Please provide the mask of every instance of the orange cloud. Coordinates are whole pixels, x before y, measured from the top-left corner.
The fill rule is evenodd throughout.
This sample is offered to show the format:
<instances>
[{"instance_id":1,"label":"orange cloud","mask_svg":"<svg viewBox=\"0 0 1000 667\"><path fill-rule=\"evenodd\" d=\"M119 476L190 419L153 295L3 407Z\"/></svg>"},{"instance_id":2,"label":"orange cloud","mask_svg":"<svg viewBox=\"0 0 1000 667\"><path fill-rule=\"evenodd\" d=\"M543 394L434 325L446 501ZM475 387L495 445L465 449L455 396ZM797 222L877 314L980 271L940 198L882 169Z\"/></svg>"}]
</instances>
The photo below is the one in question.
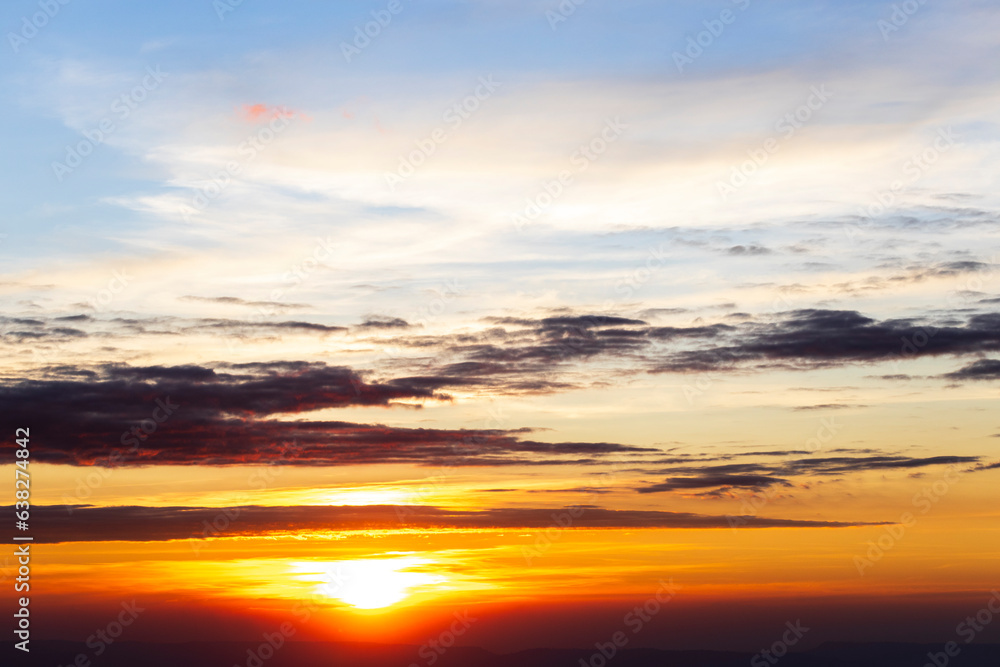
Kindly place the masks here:
<instances>
[{"instance_id":1,"label":"orange cloud","mask_svg":"<svg viewBox=\"0 0 1000 667\"><path fill-rule=\"evenodd\" d=\"M250 105L243 105L241 115L248 122L257 122L269 120L276 118L290 118L303 115L282 105L272 107L265 104L258 103Z\"/></svg>"}]
</instances>

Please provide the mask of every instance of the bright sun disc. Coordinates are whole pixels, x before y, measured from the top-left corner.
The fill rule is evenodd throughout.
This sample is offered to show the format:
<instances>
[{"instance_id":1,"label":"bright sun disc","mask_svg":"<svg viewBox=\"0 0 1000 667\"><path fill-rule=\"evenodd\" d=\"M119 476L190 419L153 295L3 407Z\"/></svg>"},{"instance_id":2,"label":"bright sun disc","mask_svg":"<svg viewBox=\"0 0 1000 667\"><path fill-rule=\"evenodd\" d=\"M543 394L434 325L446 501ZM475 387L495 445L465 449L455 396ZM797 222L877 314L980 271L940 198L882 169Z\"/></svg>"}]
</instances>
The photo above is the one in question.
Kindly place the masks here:
<instances>
[{"instance_id":1,"label":"bright sun disc","mask_svg":"<svg viewBox=\"0 0 1000 667\"><path fill-rule=\"evenodd\" d=\"M325 563L318 562L298 563L293 565L303 581L317 581L321 584L314 589L317 594L336 599L358 609L378 609L388 607L405 599L414 588L444 582L443 576L410 570L431 564L431 560L415 557L371 559L329 562Z\"/></svg>"}]
</instances>

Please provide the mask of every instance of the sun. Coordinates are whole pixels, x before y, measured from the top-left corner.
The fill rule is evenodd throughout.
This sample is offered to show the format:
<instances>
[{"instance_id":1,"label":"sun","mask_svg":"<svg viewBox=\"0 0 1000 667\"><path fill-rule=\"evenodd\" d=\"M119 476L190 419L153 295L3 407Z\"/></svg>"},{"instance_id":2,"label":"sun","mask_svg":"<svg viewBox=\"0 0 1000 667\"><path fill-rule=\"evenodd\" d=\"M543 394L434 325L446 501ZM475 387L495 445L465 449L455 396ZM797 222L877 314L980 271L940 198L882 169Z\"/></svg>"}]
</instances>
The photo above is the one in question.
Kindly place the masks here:
<instances>
[{"instance_id":1,"label":"sun","mask_svg":"<svg viewBox=\"0 0 1000 667\"><path fill-rule=\"evenodd\" d=\"M415 589L445 582L445 577L418 570L426 569L433 562L428 559L416 557L397 557L393 558L367 559L329 562L294 563L294 567L302 580L321 582L314 590L318 594L337 600L357 609L369 610L389 607L402 601L411 595Z\"/></svg>"}]
</instances>

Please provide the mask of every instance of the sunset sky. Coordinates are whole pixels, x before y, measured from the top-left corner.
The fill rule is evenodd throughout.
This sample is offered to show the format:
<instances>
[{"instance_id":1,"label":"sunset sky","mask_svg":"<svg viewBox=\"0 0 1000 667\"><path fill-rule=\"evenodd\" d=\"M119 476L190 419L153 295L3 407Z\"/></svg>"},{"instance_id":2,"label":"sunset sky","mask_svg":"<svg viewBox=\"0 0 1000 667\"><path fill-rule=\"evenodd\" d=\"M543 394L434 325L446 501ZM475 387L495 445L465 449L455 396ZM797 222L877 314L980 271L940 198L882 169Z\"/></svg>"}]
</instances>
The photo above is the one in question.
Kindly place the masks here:
<instances>
[{"instance_id":1,"label":"sunset sky","mask_svg":"<svg viewBox=\"0 0 1000 667\"><path fill-rule=\"evenodd\" d=\"M673 598L631 638L631 647L758 649L798 618L812 629L808 640L944 640L999 587L1000 182L1000 6L987 0L872 2L505 0L67 2L34 28L38 2L18 0L3 5L1 255L3 468L13 477L14 429L30 428L37 637L83 640L133 598L144 611L125 637L130 640L246 639L291 621L299 639L421 644L470 617L457 643L502 651L534 647L589 647L626 626L625 615L671 585ZM16 570L8 551L2 570L7 587ZM995 625L978 638L1000 640Z\"/></svg>"}]
</instances>

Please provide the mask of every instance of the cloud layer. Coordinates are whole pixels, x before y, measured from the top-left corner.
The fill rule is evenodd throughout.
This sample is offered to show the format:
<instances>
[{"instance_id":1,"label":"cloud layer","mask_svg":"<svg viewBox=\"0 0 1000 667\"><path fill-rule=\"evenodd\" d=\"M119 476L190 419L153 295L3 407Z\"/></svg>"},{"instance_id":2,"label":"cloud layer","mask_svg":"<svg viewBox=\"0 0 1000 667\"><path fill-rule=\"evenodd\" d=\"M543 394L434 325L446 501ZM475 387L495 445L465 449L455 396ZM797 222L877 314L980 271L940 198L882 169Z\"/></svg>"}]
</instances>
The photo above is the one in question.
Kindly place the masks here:
<instances>
[{"instance_id":1,"label":"cloud layer","mask_svg":"<svg viewBox=\"0 0 1000 667\"><path fill-rule=\"evenodd\" d=\"M745 528L835 528L878 524L864 523L715 516L661 511L613 510L589 505L554 509L496 509L464 511L425 506L298 506L272 507L248 506L219 508L203 507L98 507L53 505L33 508L33 515L37 525L33 534L37 542L110 541L145 541L281 534L299 534L306 531L332 531L398 529L543 529L562 524L578 528L730 528L736 525Z\"/></svg>"}]
</instances>

